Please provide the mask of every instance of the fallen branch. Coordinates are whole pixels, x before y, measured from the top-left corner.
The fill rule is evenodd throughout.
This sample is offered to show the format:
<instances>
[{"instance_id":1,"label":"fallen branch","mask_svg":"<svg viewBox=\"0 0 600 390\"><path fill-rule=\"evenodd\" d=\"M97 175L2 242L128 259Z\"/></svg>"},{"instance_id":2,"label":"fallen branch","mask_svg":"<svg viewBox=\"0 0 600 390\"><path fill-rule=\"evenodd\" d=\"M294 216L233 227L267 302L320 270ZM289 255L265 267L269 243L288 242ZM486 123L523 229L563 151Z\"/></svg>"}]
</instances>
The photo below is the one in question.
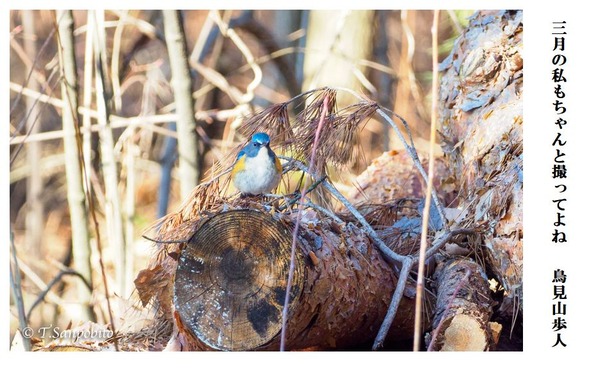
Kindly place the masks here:
<instances>
[{"instance_id":1,"label":"fallen branch","mask_svg":"<svg viewBox=\"0 0 600 390\"><path fill-rule=\"evenodd\" d=\"M442 267L438 268L434 276L438 281L438 287L436 309L433 324L435 329L431 336L428 350L455 351L486 351L494 348L497 341L494 336L498 324L490 322L493 302L491 298L487 278L480 265L468 258L459 258L446 259Z\"/></svg>"}]
</instances>

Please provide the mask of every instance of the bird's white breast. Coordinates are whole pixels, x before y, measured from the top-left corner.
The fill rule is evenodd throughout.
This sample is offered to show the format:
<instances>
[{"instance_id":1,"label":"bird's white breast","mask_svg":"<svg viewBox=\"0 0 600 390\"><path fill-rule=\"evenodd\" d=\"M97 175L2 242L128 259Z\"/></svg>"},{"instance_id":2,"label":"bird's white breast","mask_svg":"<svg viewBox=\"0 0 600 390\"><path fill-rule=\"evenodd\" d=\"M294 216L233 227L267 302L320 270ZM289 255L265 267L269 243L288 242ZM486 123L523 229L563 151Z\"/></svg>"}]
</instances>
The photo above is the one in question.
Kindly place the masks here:
<instances>
[{"instance_id":1,"label":"bird's white breast","mask_svg":"<svg viewBox=\"0 0 600 390\"><path fill-rule=\"evenodd\" d=\"M279 181L279 173L276 169L275 164L271 161L266 147L261 147L258 153L255 157L246 156L244 170L239 172L234 179L234 185L243 193L248 193L256 195L270 192L274 188L276 187Z\"/></svg>"}]
</instances>

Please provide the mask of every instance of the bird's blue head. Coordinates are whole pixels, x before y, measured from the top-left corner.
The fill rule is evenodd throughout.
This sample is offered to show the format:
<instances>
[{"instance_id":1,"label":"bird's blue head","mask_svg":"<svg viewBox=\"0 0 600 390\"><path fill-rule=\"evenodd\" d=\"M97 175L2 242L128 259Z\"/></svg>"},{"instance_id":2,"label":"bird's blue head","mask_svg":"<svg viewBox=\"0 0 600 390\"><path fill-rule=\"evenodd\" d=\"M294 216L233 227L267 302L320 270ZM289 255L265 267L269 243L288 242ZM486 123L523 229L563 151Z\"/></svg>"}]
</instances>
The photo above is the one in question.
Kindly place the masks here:
<instances>
[{"instance_id":1,"label":"bird's blue head","mask_svg":"<svg viewBox=\"0 0 600 390\"><path fill-rule=\"evenodd\" d=\"M258 153L262 147L266 147L269 151L270 137L265 133L260 132L253 135L250 141L239 153L237 157L238 161L243 155L250 157L255 157ZM271 154L272 152L268 153Z\"/></svg>"},{"instance_id":2,"label":"bird's blue head","mask_svg":"<svg viewBox=\"0 0 600 390\"><path fill-rule=\"evenodd\" d=\"M270 144L270 140L269 136L265 133L260 132L255 134L254 134L251 139L251 143L258 147L265 145L267 146Z\"/></svg>"}]
</instances>

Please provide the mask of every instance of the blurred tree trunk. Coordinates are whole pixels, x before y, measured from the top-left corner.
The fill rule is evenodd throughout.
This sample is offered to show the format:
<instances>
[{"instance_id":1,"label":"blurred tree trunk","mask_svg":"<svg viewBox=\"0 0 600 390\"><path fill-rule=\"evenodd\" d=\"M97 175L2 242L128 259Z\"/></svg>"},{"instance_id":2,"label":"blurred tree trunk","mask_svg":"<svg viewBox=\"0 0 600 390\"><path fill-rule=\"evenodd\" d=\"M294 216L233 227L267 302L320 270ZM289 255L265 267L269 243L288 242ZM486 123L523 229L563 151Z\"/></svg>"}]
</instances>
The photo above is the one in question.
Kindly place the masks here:
<instances>
[{"instance_id":1,"label":"blurred tree trunk","mask_svg":"<svg viewBox=\"0 0 600 390\"><path fill-rule=\"evenodd\" d=\"M430 36L429 32L432 22L432 12L410 11L401 11L401 22L402 30L397 32L401 36L400 55L397 72L398 80L395 97L394 111L406 120L410 124L414 137L420 137L427 138L429 127L428 114L422 104L426 93L422 89L417 79L416 74L430 70L430 54L427 54L428 62L420 58L415 58L415 54L423 54L424 51L416 50L415 45L422 42L417 42L416 38L422 40ZM400 140L395 137L391 137L391 149L397 149L402 148ZM427 39L426 47L431 47L431 40ZM425 66L419 65L425 62Z\"/></svg>"},{"instance_id":2,"label":"blurred tree trunk","mask_svg":"<svg viewBox=\"0 0 600 390\"><path fill-rule=\"evenodd\" d=\"M388 24L389 11L382 10L378 10L375 15L375 19L376 31L373 41L373 59L376 63L390 68L389 48L391 40L388 36L387 28ZM394 79L388 72L373 72L371 77L378 89L375 99L379 102L382 107L392 107L392 94L394 83ZM380 142L376 139L374 143L381 143L384 152L390 150L390 138L392 137L393 130L386 126L383 130L381 135Z\"/></svg>"},{"instance_id":3,"label":"blurred tree trunk","mask_svg":"<svg viewBox=\"0 0 600 390\"><path fill-rule=\"evenodd\" d=\"M307 34L306 51L304 58L304 78L303 87L304 91L323 86L344 87L354 90L365 89L356 75L363 72L364 66L359 65L359 60L369 58L371 51L374 11L368 10L352 11L348 10L334 11L320 10L316 11L310 11ZM346 94L340 94L337 99L339 105L344 106L354 101L353 97Z\"/></svg>"},{"instance_id":4,"label":"blurred tree trunk","mask_svg":"<svg viewBox=\"0 0 600 390\"><path fill-rule=\"evenodd\" d=\"M41 248L44 223L44 206L41 199L43 184L42 171L34 168L38 166L41 156L41 144L38 142L31 142L27 144L27 162L29 169L29 176L27 182L27 200L28 210L26 222L26 226L29 254L36 262L42 259L42 252ZM24 34L28 35L32 38L25 40L24 44L26 53L29 58L34 59L37 53L36 34L36 30L33 10L25 10L23 13L23 24ZM40 128L38 117L40 113L39 105L35 104L35 99L28 97L26 100L27 124L30 134L33 136L39 132ZM35 77L31 77L29 88L38 92L39 85Z\"/></svg>"},{"instance_id":5,"label":"blurred tree trunk","mask_svg":"<svg viewBox=\"0 0 600 390\"><path fill-rule=\"evenodd\" d=\"M199 163L200 158L198 138L194 113L194 106L192 94L192 83L185 40L180 11L172 10L163 11L164 18L165 34L172 74L171 83L173 90L177 116L177 125L179 160L179 172L181 195L184 199L197 185L201 170Z\"/></svg>"},{"instance_id":6,"label":"blurred tree trunk","mask_svg":"<svg viewBox=\"0 0 600 390\"><path fill-rule=\"evenodd\" d=\"M57 11L59 58L64 80L61 84L61 92L64 104L62 120L64 133L65 165L68 190L68 199L71 223L74 268L91 283L90 248L90 238L82 171L82 162L78 129L77 107L78 103L77 92L77 72L75 56L73 33L73 20L72 11ZM78 297L81 303L81 320L92 320L94 316L90 304L91 292L83 282L77 279Z\"/></svg>"},{"instance_id":7,"label":"blurred tree trunk","mask_svg":"<svg viewBox=\"0 0 600 390\"><path fill-rule=\"evenodd\" d=\"M356 91L365 90L364 66L360 65L359 61L370 57L373 31L374 11L370 10L311 10L308 17L306 48L304 58L304 78L301 90L306 91L325 86L346 88ZM312 194L313 201L322 206L332 207L330 195L319 186ZM337 95L333 105L339 107L345 107L355 102L356 98L348 93L342 93ZM316 167L316 174L321 175L325 173L325 167ZM360 142L357 137L353 142Z\"/></svg>"},{"instance_id":8,"label":"blurred tree trunk","mask_svg":"<svg viewBox=\"0 0 600 390\"><path fill-rule=\"evenodd\" d=\"M291 43L289 37L302 28L300 24L303 12L309 11L287 10L274 10L262 21L254 11L240 23L240 28L254 36L260 44L264 51L271 54L279 52L284 48L290 47ZM280 87L285 87L289 93L290 97L295 96L301 93L301 84L298 80L296 70L297 62L293 59L301 53L294 53L289 55L275 56L270 60L261 65L263 71L262 84L276 92ZM265 106L271 104L270 99L266 99L258 94L253 101L258 105Z\"/></svg>"},{"instance_id":9,"label":"blurred tree trunk","mask_svg":"<svg viewBox=\"0 0 600 390\"><path fill-rule=\"evenodd\" d=\"M93 32L94 36L95 58L96 101L98 113L98 123L101 128L99 132L101 155L102 171L105 187L105 207L107 235L115 268L117 290L120 296L125 296L126 286L125 279L125 243L123 222L121 208L121 197L118 186L119 182L116 159L114 151L114 142L111 125L109 119L109 104L112 93L110 85L106 80L108 67L107 62L104 17L103 11L95 12L93 17L94 25Z\"/></svg>"},{"instance_id":10,"label":"blurred tree trunk","mask_svg":"<svg viewBox=\"0 0 600 390\"><path fill-rule=\"evenodd\" d=\"M282 48L290 46L290 43L287 37L302 28L301 24L302 14L307 11L296 10L278 10L273 11L275 20L272 26L273 36L280 39L277 43ZM286 81L286 77L279 77L279 84L287 83L289 91L292 96L300 93L302 79L298 77L298 71L297 67L301 67L302 63L297 60L301 53L297 52L292 56L287 56L282 58L290 64L291 71L295 82L293 87L289 81Z\"/></svg>"}]
</instances>

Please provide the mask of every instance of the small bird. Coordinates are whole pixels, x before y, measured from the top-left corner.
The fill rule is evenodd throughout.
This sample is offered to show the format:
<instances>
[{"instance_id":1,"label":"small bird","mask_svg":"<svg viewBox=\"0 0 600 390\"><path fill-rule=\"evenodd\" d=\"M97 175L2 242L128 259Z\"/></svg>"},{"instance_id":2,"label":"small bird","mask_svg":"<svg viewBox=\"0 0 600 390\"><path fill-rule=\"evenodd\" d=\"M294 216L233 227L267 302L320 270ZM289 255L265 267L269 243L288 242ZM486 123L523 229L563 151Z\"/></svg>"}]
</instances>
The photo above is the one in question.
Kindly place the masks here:
<instances>
[{"instance_id":1,"label":"small bird","mask_svg":"<svg viewBox=\"0 0 600 390\"><path fill-rule=\"evenodd\" d=\"M270 148L270 137L265 133L260 132L253 135L249 143L239 152L231 174L233 185L241 192L242 196L249 195L258 195L268 193L274 189L278 184L281 178L282 167L281 163L275 154Z\"/></svg>"}]
</instances>

